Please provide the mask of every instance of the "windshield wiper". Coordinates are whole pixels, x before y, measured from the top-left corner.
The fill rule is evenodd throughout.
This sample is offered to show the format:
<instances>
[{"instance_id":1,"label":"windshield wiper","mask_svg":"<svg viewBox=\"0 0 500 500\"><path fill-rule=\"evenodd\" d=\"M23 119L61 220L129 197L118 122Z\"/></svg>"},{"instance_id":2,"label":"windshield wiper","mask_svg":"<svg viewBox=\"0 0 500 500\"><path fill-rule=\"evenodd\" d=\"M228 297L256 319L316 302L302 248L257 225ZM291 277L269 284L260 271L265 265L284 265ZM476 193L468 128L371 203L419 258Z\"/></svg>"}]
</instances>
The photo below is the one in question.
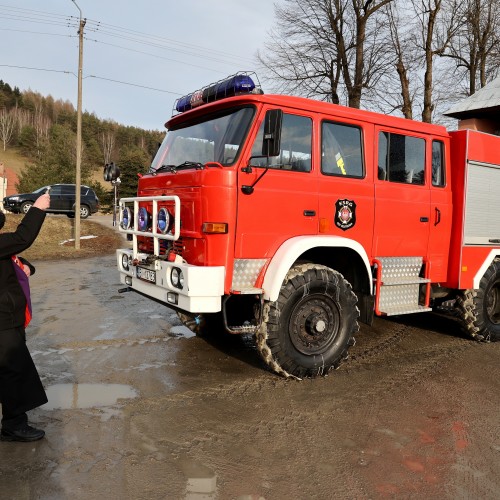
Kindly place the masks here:
<instances>
[{"instance_id":1,"label":"windshield wiper","mask_svg":"<svg viewBox=\"0 0 500 500\"><path fill-rule=\"evenodd\" d=\"M178 170L188 169L193 167L197 170L205 169L203 163L190 161L186 161L176 166L171 164L167 165L163 165L158 168L151 173L157 173L161 171L168 171L175 174Z\"/></svg>"},{"instance_id":2,"label":"windshield wiper","mask_svg":"<svg viewBox=\"0 0 500 500\"><path fill-rule=\"evenodd\" d=\"M198 170L204 169L204 165L202 163L198 162L188 161L186 161L176 167L176 169L185 169L194 167Z\"/></svg>"},{"instance_id":3,"label":"windshield wiper","mask_svg":"<svg viewBox=\"0 0 500 500\"><path fill-rule=\"evenodd\" d=\"M176 166L174 165L163 165L161 166L155 170L152 171L152 173L156 173L162 171L167 170L175 173Z\"/></svg>"}]
</instances>

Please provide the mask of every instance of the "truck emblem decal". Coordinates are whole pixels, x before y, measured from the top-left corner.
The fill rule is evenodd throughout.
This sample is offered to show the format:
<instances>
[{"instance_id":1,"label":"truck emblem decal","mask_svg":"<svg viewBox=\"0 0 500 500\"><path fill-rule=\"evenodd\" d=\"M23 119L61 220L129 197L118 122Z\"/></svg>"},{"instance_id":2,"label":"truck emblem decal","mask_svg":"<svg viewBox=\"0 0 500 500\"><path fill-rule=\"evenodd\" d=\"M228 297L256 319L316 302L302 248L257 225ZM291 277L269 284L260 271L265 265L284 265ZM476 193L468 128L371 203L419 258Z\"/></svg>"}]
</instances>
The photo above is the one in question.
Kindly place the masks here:
<instances>
[{"instance_id":1,"label":"truck emblem decal","mask_svg":"<svg viewBox=\"0 0 500 500\"><path fill-rule=\"evenodd\" d=\"M356 204L353 200L343 199L341 200L337 200L335 208L335 225L344 231L350 229L355 225L356 221Z\"/></svg>"}]
</instances>

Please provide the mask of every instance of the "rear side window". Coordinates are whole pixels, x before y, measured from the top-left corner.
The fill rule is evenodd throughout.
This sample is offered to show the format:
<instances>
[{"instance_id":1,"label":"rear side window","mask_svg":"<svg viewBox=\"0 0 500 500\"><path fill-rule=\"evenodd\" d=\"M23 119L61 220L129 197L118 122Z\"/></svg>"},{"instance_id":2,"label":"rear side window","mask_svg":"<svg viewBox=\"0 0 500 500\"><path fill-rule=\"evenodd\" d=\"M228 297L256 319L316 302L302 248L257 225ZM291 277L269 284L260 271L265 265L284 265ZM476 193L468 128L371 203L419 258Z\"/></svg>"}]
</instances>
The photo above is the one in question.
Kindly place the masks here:
<instances>
[{"instance_id":1,"label":"rear side window","mask_svg":"<svg viewBox=\"0 0 500 500\"><path fill-rule=\"evenodd\" d=\"M442 187L446 185L445 172L444 145L444 142L434 140L432 144L432 185L438 187Z\"/></svg>"},{"instance_id":2,"label":"rear side window","mask_svg":"<svg viewBox=\"0 0 500 500\"><path fill-rule=\"evenodd\" d=\"M63 185L62 188L62 194L65 195L74 195L75 193L75 186L67 185Z\"/></svg>"},{"instance_id":3,"label":"rear side window","mask_svg":"<svg viewBox=\"0 0 500 500\"><path fill-rule=\"evenodd\" d=\"M386 132L379 133L378 158L378 179L393 182L421 185L425 184L425 140L421 138Z\"/></svg>"},{"instance_id":4,"label":"rear side window","mask_svg":"<svg viewBox=\"0 0 500 500\"><path fill-rule=\"evenodd\" d=\"M363 177L364 175L361 134L361 130L359 127L330 122L323 122L322 127L322 141L321 145L322 149L321 170L323 174L351 177Z\"/></svg>"},{"instance_id":5,"label":"rear side window","mask_svg":"<svg viewBox=\"0 0 500 500\"><path fill-rule=\"evenodd\" d=\"M281 134L281 150L279 156L271 157L269 163L270 168L307 172L311 171L312 132L312 120L306 117L288 114L284 114L283 118ZM262 148L264 128L264 121L260 127L252 151L251 165L265 167L267 163L266 158L262 158Z\"/></svg>"}]
</instances>

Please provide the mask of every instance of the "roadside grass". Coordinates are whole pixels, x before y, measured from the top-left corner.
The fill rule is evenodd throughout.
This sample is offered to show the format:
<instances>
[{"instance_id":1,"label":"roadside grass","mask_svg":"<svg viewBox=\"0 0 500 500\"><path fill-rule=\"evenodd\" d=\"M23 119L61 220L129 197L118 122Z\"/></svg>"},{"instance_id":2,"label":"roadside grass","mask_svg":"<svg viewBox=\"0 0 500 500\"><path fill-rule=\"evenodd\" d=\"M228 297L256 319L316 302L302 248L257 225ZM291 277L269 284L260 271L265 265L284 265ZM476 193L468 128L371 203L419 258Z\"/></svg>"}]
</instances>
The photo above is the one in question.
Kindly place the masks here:
<instances>
[{"instance_id":1,"label":"roadside grass","mask_svg":"<svg viewBox=\"0 0 500 500\"><path fill-rule=\"evenodd\" d=\"M18 176L30 161L20 153L17 149L8 147L5 151L0 151L0 162L4 163L5 167L10 169L14 171Z\"/></svg>"},{"instance_id":2,"label":"roadside grass","mask_svg":"<svg viewBox=\"0 0 500 500\"><path fill-rule=\"evenodd\" d=\"M29 260L52 260L94 257L102 255L109 255L114 253L116 249L127 245L120 233L99 223L87 219L81 221L81 227L80 250L75 250L74 245L74 219L70 219L65 216L55 215L47 215L39 235L33 245L25 251L21 255ZM22 219L23 215L7 213L5 226L0 232L14 232Z\"/></svg>"}]
</instances>

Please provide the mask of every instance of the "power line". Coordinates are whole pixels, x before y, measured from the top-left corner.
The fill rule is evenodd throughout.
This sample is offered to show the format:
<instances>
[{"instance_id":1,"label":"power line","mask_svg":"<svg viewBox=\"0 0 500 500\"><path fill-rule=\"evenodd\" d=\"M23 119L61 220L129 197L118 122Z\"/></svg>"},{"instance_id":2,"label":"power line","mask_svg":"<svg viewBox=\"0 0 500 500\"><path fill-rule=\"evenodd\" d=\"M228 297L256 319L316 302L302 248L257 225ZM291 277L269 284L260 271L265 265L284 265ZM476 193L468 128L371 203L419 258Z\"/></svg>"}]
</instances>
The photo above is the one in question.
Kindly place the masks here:
<instances>
[{"instance_id":1,"label":"power line","mask_svg":"<svg viewBox=\"0 0 500 500\"><path fill-rule=\"evenodd\" d=\"M158 48L165 50L169 50L177 52L183 54L210 60L216 62L228 64L228 61L222 59L218 56L214 57L207 54L202 54L190 52L180 49L176 48L168 47L160 43L156 43L152 42L144 41L140 39L129 36L107 32L90 28L87 27L87 31L93 31L97 34L105 35L111 37L129 41L140 44Z\"/></svg>"},{"instance_id":2,"label":"power line","mask_svg":"<svg viewBox=\"0 0 500 500\"><path fill-rule=\"evenodd\" d=\"M231 62L250 61L252 60L238 55L181 41L144 33L134 30L100 22L95 20L87 19L86 29L106 36L118 38L129 41L158 48L164 50L169 50L181 53L189 56L207 59L226 64ZM58 26L69 28L77 28L79 23L78 19L74 16L57 14L35 10L3 5L0 4L0 18L11 20ZM2 9L6 11L2 13Z\"/></svg>"},{"instance_id":3,"label":"power line","mask_svg":"<svg viewBox=\"0 0 500 500\"><path fill-rule=\"evenodd\" d=\"M85 37L87 41L122 49L126 50L130 52L133 52L146 55L160 59L177 63L209 71L217 72L222 74L222 72L214 69L205 67L198 65L164 57L159 55L146 52L122 46Z\"/></svg>"},{"instance_id":4,"label":"power line","mask_svg":"<svg viewBox=\"0 0 500 500\"><path fill-rule=\"evenodd\" d=\"M155 88L142 85L136 84L131 83L98 76L94 75L89 75L83 78L93 78L112 82L126 85L131 86L147 89L156 91L170 94L180 96L184 95L183 94L166 90L162 89Z\"/></svg>"},{"instance_id":5,"label":"power line","mask_svg":"<svg viewBox=\"0 0 500 500\"><path fill-rule=\"evenodd\" d=\"M38 68L25 66L15 65L4 64L0 64L0 67L7 67L21 69L25 69L32 70L49 72L62 73L71 74L75 76L76 77L77 76L74 72L62 70L58 70L45 68Z\"/></svg>"},{"instance_id":6,"label":"power line","mask_svg":"<svg viewBox=\"0 0 500 500\"><path fill-rule=\"evenodd\" d=\"M0 4L0 9L4 9L8 11L10 10L25 13L31 13L35 15L47 17L48 16L64 18L66 18L69 16L56 13L40 11L36 10L23 8L19 7L14 7L10 5Z\"/></svg>"},{"instance_id":7,"label":"power line","mask_svg":"<svg viewBox=\"0 0 500 500\"><path fill-rule=\"evenodd\" d=\"M8 28L1 28L0 26L0 31L18 32L32 34L46 35L64 37L72 38L76 38L76 35L72 35L53 33L41 32L37 32L33 31L16 29Z\"/></svg>"},{"instance_id":8,"label":"power line","mask_svg":"<svg viewBox=\"0 0 500 500\"><path fill-rule=\"evenodd\" d=\"M88 19L87 26L91 25L95 25L95 30L112 36L118 36L111 34L116 31L146 39L140 43L149 44L156 46L164 46L164 44L171 44L178 45L184 48L210 53L228 58L239 60L246 59L238 55L197 45L182 41L167 38L156 35L147 34L138 31L120 27L104 23L90 19ZM151 42L147 42L148 38L152 40ZM174 50L172 47L166 47ZM196 55L203 57L198 54Z\"/></svg>"},{"instance_id":9,"label":"power line","mask_svg":"<svg viewBox=\"0 0 500 500\"><path fill-rule=\"evenodd\" d=\"M125 85L152 90L164 93L180 96L184 95L184 94L164 89L160 89L139 84L112 79L95 75L88 75L83 78L93 78L101 80L108 81ZM38 71L52 72L59 73L70 74L76 77L77 76L74 72L62 70L58 70L45 68L40 68L24 66L4 64L0 64L0 67L7 67L19 69L24 69Z\"/></svg>"}]
</instances>

